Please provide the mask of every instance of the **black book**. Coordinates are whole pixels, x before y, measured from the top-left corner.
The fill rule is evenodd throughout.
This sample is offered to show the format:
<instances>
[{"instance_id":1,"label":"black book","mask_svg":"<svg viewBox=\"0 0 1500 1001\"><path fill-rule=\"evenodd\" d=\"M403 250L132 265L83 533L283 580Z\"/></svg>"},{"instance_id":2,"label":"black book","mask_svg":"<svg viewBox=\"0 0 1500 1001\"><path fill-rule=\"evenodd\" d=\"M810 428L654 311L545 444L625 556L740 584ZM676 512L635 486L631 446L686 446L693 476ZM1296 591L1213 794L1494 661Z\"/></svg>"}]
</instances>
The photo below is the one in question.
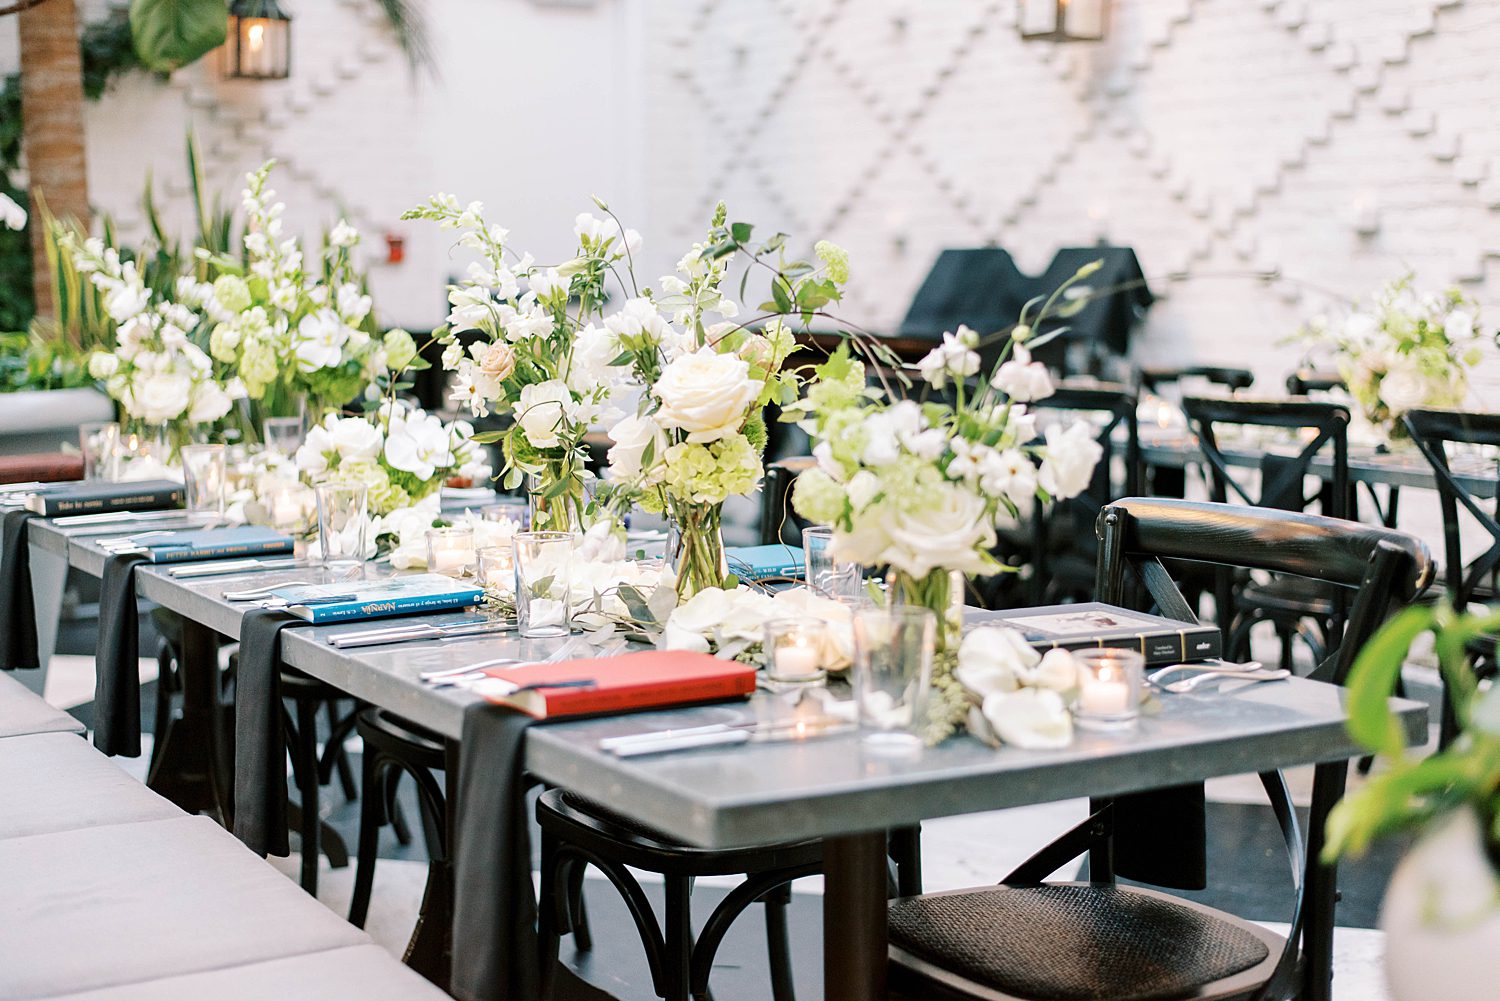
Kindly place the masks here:
<instances>
[{"instance_id":1,"label":"black book","mask_svg":"<svg viewBox=\"0 0 1500 1001\"><path fill-rule=\"evenodd\" d=\"M184 501L184 484L170 480L143 480L134 482L84 482L63 490L34 494L26 498L25 508L44 517L100 513L134 510L154 510L182 508Z\"/></svg>"},{"instance_id":2,"label":"black book","mask_svg":"<svg viewBox=\"0 0 1500 1001\"><path fill-rule=\"evenodd\" d=\"M1058 647L1071 650L1093 647L1131 648L1141 651L1147 664L1172 664L1217 658L1221 655L1221 632L1216 626L1189 623L1097 602L1081 603L988 611L969 611L965 617L965 627L984 625L1010 626L1021 632L1029 644L1040 650Z\"/></svg>"}]
</instances>

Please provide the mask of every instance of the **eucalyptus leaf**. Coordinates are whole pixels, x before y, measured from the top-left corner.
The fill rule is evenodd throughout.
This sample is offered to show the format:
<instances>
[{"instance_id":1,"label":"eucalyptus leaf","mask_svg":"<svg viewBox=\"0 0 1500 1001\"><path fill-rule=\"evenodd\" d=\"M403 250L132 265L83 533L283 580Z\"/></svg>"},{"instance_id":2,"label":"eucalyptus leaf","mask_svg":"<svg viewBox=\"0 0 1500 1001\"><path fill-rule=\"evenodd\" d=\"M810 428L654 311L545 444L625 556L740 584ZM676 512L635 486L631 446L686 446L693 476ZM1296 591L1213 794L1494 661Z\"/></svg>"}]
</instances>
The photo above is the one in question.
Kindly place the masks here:
<instances>
[{"instance_id":1,"label":"eucalyptus leaf","mask_svg":"<svg viewBox=\"0 0 1500 1001\"><path fill-rule=\"evenodd\" d=\"M223 44L227 36L227 7L223 0L131 0L129 19L136 53L144 64L153 71L167 73L193 62L211 50Z\"/></svg>"}]
</instances>

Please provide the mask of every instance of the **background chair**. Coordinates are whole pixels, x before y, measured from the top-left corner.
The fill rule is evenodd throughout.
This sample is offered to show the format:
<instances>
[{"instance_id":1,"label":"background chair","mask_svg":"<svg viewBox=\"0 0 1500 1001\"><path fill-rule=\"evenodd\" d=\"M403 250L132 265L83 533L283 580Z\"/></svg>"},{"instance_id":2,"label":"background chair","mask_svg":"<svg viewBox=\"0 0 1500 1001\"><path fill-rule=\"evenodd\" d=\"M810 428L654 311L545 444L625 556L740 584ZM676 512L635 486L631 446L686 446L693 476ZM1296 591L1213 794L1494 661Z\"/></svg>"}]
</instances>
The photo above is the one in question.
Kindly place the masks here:
<instances>
[{"instance_id":1,"label":"background chair","mask_svg":"<svg viewBox=\"0 0 1500 1001\"><path fill-rule=\"evenodd\" d=\"M793 544L800 540L801 530L807 523L796 514L791 505L792 490L797 474L816 465L816 460L809 456L793 456L767 464L762 485L759 543L768 545L783 542Z\"/></svg>"},{"instance_id":2,"label":"background chair","mask_svg":"<svg viewBox=\"0 0 1500 1001\"><path fill-rule=\"evenodd\" d=\"M1092 816L1028 860L998 887L896 899L890 903L891 981L893 998L1059 1001L1169 997L1269 1001L1303 994L1308 983L1329 987L1336 894L1333 868L1320 863L1327 813L1343 792L1348 763L1334 762L1317 766L1306 842L1284 778L1278 771L1260 775L1282 833L1292 883L1291 934L1284 940L1232 915L1151 890L1115 884L1115 801L1095 801ZM1132 498L1107 506L1099 519L1098 599L1119 603L1139 584L1159 613L1186 621L1197 621L1161 561L1186 560L1309 577L1351 592L1353 606L1341 644L1319 668L1318 678L1341 684L1356 655L1396 602L1408 601L1432 576L1431 558L1419 540L1395 531L1304 514L1210 503ZM1044 878L1087 851L1090 883L1045 884Z\"/></svg>"},{"instance_id":3,"label":"background chair","mask_svg":"<svg viewBox=\"0 0 1500 1001\"><path fill-rule=\"evenodd\" d=\"M1491 494L1492 510L1486 510L1478 493L1458 479L1454 456L1450 459L1449 446L1475 446L1500 447L1500 414L1431 410L1417 410L1405 415L1404 425L1433 470L1437 482L1444 523L1444 592L1440 597L1460 612L1473 603L1493 603L1500 594L1500 476L1494 462L1471 464L1493 479ZM1464 509L1490 538L1490 545L1472 560L1465 563L1461 548L1462 532L1459 510ZM1497 670L1497 636L1487 634L1469 644L1477 672L1492 676ZM1446 747L1458 733L1457 721L1445 688L1440 735L1441 746Z\"/></svg>"},{"instance_id":4,"label":"background chair","mask_svg":"<svg viewBox=\"0 0 1500 1001\"><path fill-rule=\"evenodd\" d=\"M1343 405L1305 400L1266 401L1187 397L1182 404L1198 440L1199 450L1210 471L1210 498L1220 504L1233 499L1253 505L1300 512L1316 502L1322 515L1347 519L1350 507L1347 430L1351 415ZM1268 582L1236 578L1222 567L1214 572L1214 590L1226 657L1248 659L1251 629L1260 621L1272 622L1281 641L1281 667L1292 669L1294 637L1300 637L1312 652L1314 664L1322 660L1326 651L1337 646L1345 610L1341 590L1297 577L1273 578ZM1252 439L1247 447L1260 455L1256 493L1240 481L1258 470L1234 466L1218 438L1224 425L1242 432L1252 428L1294 431L1302 437L1288 441L1297 451L1290 455L1269 451L1264 442ZM1309 496L1304 485L1309 477L1317 477L1321 487ZM1329 462L1326 472L1313 469L1320 458Z\"/></svg>"},{"instance_id":5,"label":"background chair","mask_svg":"<svg viewBox=\"0 0 1500 1001\"><path fill-rule=\"evenodd\" d=\"M1145 367L1136 374L1140 395L1152 394L1158 396L1169 395L1179 400L1186 394L1190 385L1196 383L1221 387L1230 393L1246 389L1253 383L1253 373L1245 369L1209 366L1190 366L1186 367ZM1145 470L1147 489L1151 495L1161 497L1183 497L1187 496L1186 471L1181 465L1148 465Z\"/></svg>"}]
</instances>

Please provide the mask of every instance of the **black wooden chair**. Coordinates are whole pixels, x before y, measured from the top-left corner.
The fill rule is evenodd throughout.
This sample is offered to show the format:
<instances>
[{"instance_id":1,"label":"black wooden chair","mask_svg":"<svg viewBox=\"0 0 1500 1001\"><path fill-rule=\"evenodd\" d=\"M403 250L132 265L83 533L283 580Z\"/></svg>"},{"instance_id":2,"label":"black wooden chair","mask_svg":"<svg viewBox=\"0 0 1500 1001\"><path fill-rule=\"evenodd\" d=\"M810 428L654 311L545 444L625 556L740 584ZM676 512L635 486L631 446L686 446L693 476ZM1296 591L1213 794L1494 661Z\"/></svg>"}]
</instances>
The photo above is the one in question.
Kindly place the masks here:
<instances>
[{"instance_id":1,"label":"black wooden chair","mask_svg":"<svg viewBox=\"0 0 1500 1001\"><path fill-rule=\"evenodd\" d=\"M1098 425L1096 439L1103 451L1087 491L1074 498L1034 509L1030 548L1030 603L1040 605L1069 600L1087 600L1092 592L1097 550L1091 528L1103 506L1118 497L1136 495L1141 491L1142 475L1136 394L1124 385L1102 384L1089 387L1059 386L1053 395L1029 404L1032 409L1101 414L1103 419ZM1116 458L1121 459L1122 475L1116 477ZM1123 441L1115 440L1121 428Z\"/></svg>"},{"instance_id":2,"label":"black wooden chair","mask_svg":"<svg viewBox=\"0 0 1500 1001\"><path fill-rule=\"evenodd\" d=\"M1092 816L1028 860L999 886L896 899L889 906L892 997L902 999L1008 1001L1139 1001L1162 998L1274 1001L1306 995L1305 986L1319 983L1326 998L1330 978L1336 893L1334 868L1320 863L1328 811L1343 793L1347 762L1317 765L1306 839L1282 773L1260 775L1283 837L1292 883L1291 932L1285 939L1232 915L1150 889L1122 886L1114 882L1114 802L1096 800ZM1118 603L1139 586L1162 615L1197 621L1161 561L1186 560L1302 576L1344 588L1352 594L1352 609L1342 643L1318 669L1318 679L1343 682L1358 652L1396 602L1408 601L1432 576L1431 558L1419 540L1392 530L1299 513L1177 500L1131 498L1107 506L1099 519L1098 599ZM1087 852L1090 882L1049 884L1042 880Z\"/></svg>"},{"instance_id":3,"label":"black wooden chair","mask_svg":"<svg viewBox=\"0 0 1500 1001\"><path fill-rule=\"evenodd\" d=\"M800 531L806 522L796 515L792 508L791 499L794 481L799 473L816 465L816 461L810 456L794 456L772 462L767 464L761 490L760 543L767 545L785 542L790 543L800 537Z\"/></svg>"},{"instance_id":4,"label":"black wooden chair","mask_svg":"<svg viewBox=\"0 0 1500 1001\"><path fill-rule=\"evenodd\" d=\"M1182 402L1209 472L1210 499L1220 503L1234 501L1282 510L1303 511L1316 502L1322 515L1343 519L1350 513L1347 430L1351 418L1348 409L1337 404L1304 400L1269 401L1189 397ZM1249 657L1251 629L1260 622L1272 622L1281 641L1281 667L1290 669L1293 662L1293 638L1302 638L1317 664L1337 644L1345 613L1343 590L1297 577L1274 577L1268 582L1238 580L1228 569L1216 569L1214 590L1226 656L1243 660ZM1242 482L1220 443L1219 430L1226 425L1238 429L1267 428L1301 432L1300 450L1292 456L1263 452L1259 461L1259 492L1254 496ZM1303 486L1308 476L1317 476L1322 487L1310 496ZM1314 473L1314 461L1326 457L1331 465L1326 473Z\"/></svg>"},{"instance_id":5,"label":"black wooden chair","mask_svg":"<svg viewBox=\"0 0 1500 1001\"><path fill-rule=\"evenodd\" d=\"M1137 379L1141 394L1163 395L1169 388L1180 401L1190 387L1183 384L1206 383L1233 393L1248 388L1254 381L1253 373L1244 369L1210 366L1189 366L1185 367L1146 367L1138 372ZM1148 465L1145 471L1145 482L1151 495L1161 497L1187 497L1187 483L1186 470L1178 465Z\"/></svg>"},{"instance_id":6,"label":"black wooden chair","mask_svg":"<svg viewBox=\"0 0 1500 1001\"><path fill-rule=\"evenodd\" d=\"M1493 463L1479 472L1493 479L1493 509L1486 510L1478 493L1457 477L1463 470L1454 470L1447 446L1451 443L1478 446L1500 447L1500 414L1418 409L1405 415L1404 425L1432 468L1436 479L1444 521L1444 600L1459 611L1475 603L1492 603L1500 597L1500 474ZM1460 509L1466 512L1490 538L1489 547L1466 564L1463 557ZM1497 672L1497 636L1488 635L1475 638L1468 651L1475 659L1475 669L1488 676ZM1458 733L1457 722L1445 690L1440 742L1445 748Z\"/></svg>"},{"instance_id":7,"label":"black wooden chair","mask_svg":"<svg viewBox=\"0 0 1500 1001\"><path fill-rule=\"evenodd\" d=\"M1305 397L1314 392L1327 392L1346 388L1345 380L1336 373L1319 372L1299 369L1288 376L1286 382L1287 394L1296 397Z\"/></svg>"},{"instance_id":8,"label":"black wooden chair","mask_svg":"<svg viewBox=\"0 0 1500 1001\"><path fill-rule=\"evenodd\" d=\"M344 741L353 731L356 719L354 710L341 716L339 707L349 696L332 686L294 669L283 667L279 675L283 700L291 703L291 710L283 709L286 741L299 798L289 811L289 821L299 833L301 858L300 885L310 894L317 896L319 854L326 854L333 868L344 868L348 863L348 851L340 835L321 819L320 788L329 785L337 770L346 800L353 801L359 796L343 747ZM321 756L317 750L319 713L326 709L330 722L329 734Z\"/></svg>"}]
</instances>

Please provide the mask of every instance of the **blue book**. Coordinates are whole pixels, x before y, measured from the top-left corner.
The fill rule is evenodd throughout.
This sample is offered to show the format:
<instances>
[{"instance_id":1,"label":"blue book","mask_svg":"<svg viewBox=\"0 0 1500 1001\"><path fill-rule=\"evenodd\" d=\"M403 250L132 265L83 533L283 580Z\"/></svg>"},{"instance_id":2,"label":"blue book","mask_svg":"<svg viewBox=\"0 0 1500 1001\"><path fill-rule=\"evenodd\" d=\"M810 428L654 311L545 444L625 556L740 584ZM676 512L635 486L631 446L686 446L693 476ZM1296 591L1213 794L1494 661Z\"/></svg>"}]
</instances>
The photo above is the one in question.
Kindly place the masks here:
<instances>
[{"instance_id":1,"label":"blue book","mask_svg":"<svg viewBox=\"0 0 1500 1001\"><path fill-rule=\"evenodd\" d=\"M481 588L438 574L414 574L378 580L290 586L272 591L271 598L286 603L286 611L317 624L449 611L475 606L484 593Z\"/></svg>"},{"instance_id":2,"label":"blue book","mask_svg":"<svg viewBox=\"0 0 1500 1001\"><path fill-rule=\"evenodd\" d=\"M805 566L804 550L800 547L781 544L726 548L726 555L729 571L744 581L758 581L780 577L800 578L804 576Z\"/></svg>"},{"instance_id":3,"label":"blue book","mask_svg":"<svg viewBox=\"0 0 1500 1001\"><path fill-rule=\"evenodd\" d=\"M146 559L154 563L169 563L213 559L281 554L291 554L294 550L294 539L268 528L253 526L238 526L225 528L181 531L141 540L140 547L145 550Z\"/></svg>"}]
</instances>

